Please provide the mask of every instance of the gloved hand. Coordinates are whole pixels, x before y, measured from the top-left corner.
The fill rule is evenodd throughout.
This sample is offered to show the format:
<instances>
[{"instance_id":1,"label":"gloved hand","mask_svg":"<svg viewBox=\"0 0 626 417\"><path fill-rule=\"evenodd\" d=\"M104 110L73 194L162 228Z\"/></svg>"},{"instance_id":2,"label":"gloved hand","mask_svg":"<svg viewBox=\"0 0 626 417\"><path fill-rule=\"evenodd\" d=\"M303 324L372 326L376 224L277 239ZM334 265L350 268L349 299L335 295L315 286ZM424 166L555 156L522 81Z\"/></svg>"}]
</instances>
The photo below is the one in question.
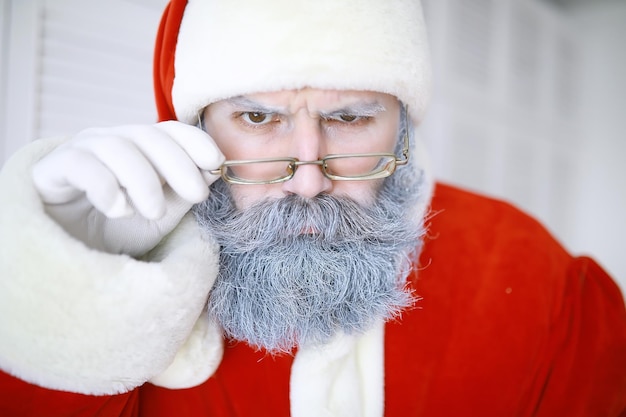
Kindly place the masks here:
<instances>
[{"instance_id":1,"label":"gloved hand","mask_svg":"<svg viewBox=\"0 0 626 417\"><path fill-rule=\"evenodd\" d=\"M37 162L33 169L33 180L49 215L69 233L84 242L90 247L112 253L124 253L133 256L142 255L158 244L164 236L173 230L192 205L207 198L209 185L219 177L206 172L219 166L225 158L212 139L198 128L174 121L149 125L135 125L84 130Z\"/></svg>"}]
</instances>

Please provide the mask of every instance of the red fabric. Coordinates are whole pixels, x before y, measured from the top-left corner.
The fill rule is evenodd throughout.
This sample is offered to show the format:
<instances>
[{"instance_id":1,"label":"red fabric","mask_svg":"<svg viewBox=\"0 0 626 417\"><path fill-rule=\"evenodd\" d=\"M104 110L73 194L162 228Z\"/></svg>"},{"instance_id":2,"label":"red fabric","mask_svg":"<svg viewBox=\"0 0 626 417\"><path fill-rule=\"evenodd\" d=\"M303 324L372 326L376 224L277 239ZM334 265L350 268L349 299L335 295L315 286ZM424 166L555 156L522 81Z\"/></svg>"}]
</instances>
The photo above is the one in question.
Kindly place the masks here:
<instances>
[{"instance_id":1,"label":"red fabric","mask_svg":"<svg viewBox=\"0 0 626 417\"><path fill-rule=\"evenodd\" d=\"M289 379L292 359L290 355L273 356L253 351L243 343L230 345L215 375L204 384L198 387L183 391L168 390L148 384L143 388L141 406L142 416L169 416L186 417L207 416L215 417L230 416L241 416L268 417L289 416Z\"/></svg>"},{"instance_id":2,"label":"red fabric","mask_svg":"<svg viewBox=\"0 0 626 417\"><path fill-rule=\"evenodd\" d=\"M0 416L5 417L96 417L135 417L139 416L138 400L139 396L138 390L125 394L113 396L89 396L45 389L29 384L0 371Z\"/></svg>"},{"instance_id":3,"label":"red fabric","mask_svg":"<svg viewBox=\"0 0 626 417\"><path fill-rule=\"evenodd\" d=\"M504 203L479 197L444 186L438 186L433 204L434 213L421 261L416 290L422 298L417 310L405 315L399 323L387 326L386 360L387 416L437 416L448 415L493 416L617 416L626 409L626 315L622 296L614 282L589 258L571 258L537 222Z\"/></svg>"},{"instance_id":4,"label":"red fabric","mask_svg":"<svg viewBox=\"0 0 626 417\"><path fill-rule=\"evenodd\" d=\"M164 10L157 34L155 45L153 68L153 79L155 98L157 109L158 121L177 120L172 100L172 89L175 73L174 63L177 40L180 26L187 0L171 0Z\"/></svg>"},{"instance_id":5,"label":"red fabric","mask_svg":"<svg viewBox=\"0 0 626 417\"><path fill-rule=\"evenodd\" d=\"M626 312L621 292L598 265L588 258L571 258L537 222L504 203L484 198L440 184L436 190L428 238L412 283L421 300L416 307L386 327L385 416L529 416L542 417L565 416L626 416ZM32 386L0 373L0 416L95 416L154 417L289 416L289 375L292 360L289 356L271 357L253 351L243 344L227 346L224 359L215 375L202 386L186 390L168 390L147 384L129 394L110 397L94 397L55 392Z\"/></svg>"}]
</instances>

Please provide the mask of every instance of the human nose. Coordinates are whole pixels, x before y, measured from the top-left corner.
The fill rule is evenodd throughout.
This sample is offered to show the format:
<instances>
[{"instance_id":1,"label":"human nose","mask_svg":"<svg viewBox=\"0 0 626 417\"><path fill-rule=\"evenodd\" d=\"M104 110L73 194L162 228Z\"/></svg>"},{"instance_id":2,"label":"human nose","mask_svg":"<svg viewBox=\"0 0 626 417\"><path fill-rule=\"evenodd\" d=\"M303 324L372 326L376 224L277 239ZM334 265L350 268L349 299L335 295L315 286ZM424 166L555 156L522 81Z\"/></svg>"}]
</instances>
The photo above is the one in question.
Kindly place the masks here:
<instances>
[{"instance_id":1,"label":"human nose","mask_svg":"<svg viewBox=\"0 0 626 417\"><path fill-rule=\"evenodd\" d=\"M298 164L292 179L283 183L283 191L288 194L296 194L306 198L312 198L320 194L332 191L332 181L323 174L320 164L306 164ZM309 123L305 128L295 129L293 133L294 134L292 155L302 161L315 161L319 159L325 151L323 135L319 126L315 126L314 123Z\"/></svg>"}]
</instances>

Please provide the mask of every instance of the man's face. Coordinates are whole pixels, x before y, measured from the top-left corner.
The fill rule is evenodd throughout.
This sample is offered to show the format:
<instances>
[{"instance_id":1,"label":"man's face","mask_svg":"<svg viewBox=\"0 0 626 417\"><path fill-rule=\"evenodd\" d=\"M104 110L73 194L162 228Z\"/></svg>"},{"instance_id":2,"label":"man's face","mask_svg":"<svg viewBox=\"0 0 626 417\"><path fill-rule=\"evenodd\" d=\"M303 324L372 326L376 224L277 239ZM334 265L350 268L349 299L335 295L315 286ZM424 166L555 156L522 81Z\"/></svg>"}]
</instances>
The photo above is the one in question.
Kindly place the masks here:
<instances>
[{"instance_id":1,"label":"man's face","mask_svg":"<svg viewBox=\"0 0 626 417\"><path fill-rule=\"evenodd\" d=\"M275 352L289 350L295 346L323 344L339 334L359 334L378 322L394 316L412 302L412 295L405 290L405 279L411 260L421 246L422 219L414 219L409 214L420 195L422 178L410 167L403 167L383 180L333 181L324 176L319 165L300 165L291 180L273 185L235 185L219 180L212 184L208 199L192 209L201 228L220 245L220 273L209 296L208 313L219 322L227 337ZM205 127L229 160L293 157L303 161L315 161L330 154L393 153L408 127L400 123L402 111L396 97L369 92L329 91L305 89L240 97L212 104L204 113ZM363 166L349 166L351 172L362 172Z\"/></svg>"},{"instance_id":2,"label":"man's face","mask_svg":"<svg viewBox=\"0 0 626 417\"><path fill-rule=\"evenodd\" d=\"M303 161L314 161L330 154L393 152L396 146L400 109L398 100L391 95L375 92L308 89L304 89L246 95L213 103L204 111L204 122L208 133L215 141L228 160L242 160L279 157L293 157ZM324 176L318 165L301 165L291 180L279 184L263 185L232 185L231 190L237 208L246 208L265 198L279 198L289 195L298 195L305 198L311 198L321 194L337 196L348 196L361 203L372 203L381 181L332 181ZM356 164L348 159L345 164Z\"/></svg>"}]
</instances>

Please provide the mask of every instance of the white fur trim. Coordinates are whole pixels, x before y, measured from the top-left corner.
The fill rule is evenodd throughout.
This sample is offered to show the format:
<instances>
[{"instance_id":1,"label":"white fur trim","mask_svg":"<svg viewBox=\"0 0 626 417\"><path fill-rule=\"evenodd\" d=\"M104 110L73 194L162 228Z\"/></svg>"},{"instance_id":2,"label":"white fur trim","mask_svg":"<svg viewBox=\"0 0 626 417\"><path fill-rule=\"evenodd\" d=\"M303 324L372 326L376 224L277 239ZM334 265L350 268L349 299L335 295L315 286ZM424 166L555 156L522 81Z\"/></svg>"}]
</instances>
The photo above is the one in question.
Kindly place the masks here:
<instances>
[{"instance_id":1,"label":"white fur trim","mask_svg":"<svg viewBox=\"0 0 626 417\"><path fill-rule=\"evenodd\" d=\"M359 337L342 335L326 346L299 350L292 365L290 387L291 413L292 417L382 417L384 408L384 323L380 322L365 334Z\"/></svg>"},{"instance_id":2,"label":"white fur trim","mask_svg":"<svg viewBox=\"0 0 626 417\"><path fill-rule=\"evenodd\" d=\"M7 162L0 176L0 310L0 368L26 381L50 388L90 394L111 394L127 391L162 373L172 362L177 352L187 339L204 307L218 268L217 248L203 240L193 218L186 217L151 261L139 261L124 255L112 255L93 250L68 235L46 215L31 181L31 165L60 141L38 141L19 152Z\"/></svg>"},{"instance_id":3,"label":"white fur trim","mask_svg":"<svg viewBox=\"0 0 626 417\"><path fill-rule=\"evenodd\" d=\"M207 380L216 370L220 363L223 355L224 343L222 336L222 331L218 324L210 320L207 312L203 311L194 328L189 338L177 354L175 359L165 372L149 380L155 385L171 389L178 389L189 388L200 384Z\"/></svg>"},{"instance_id":4,"label":"white fur trim","mask_svg":"<svg viewBox=\"0 0 626 417\"><path fill-rule=\"evenodd\" d=\"M394 95L406 103L416 124L421 120L431 94L431 71L426 29L419 0L265 0L189 0L180 27L175 56L175 77L172 92L172 98L178 119L187 123L196 123L198 110L213 102L238 95L310 87L324 89L377 91Z\"/></svg>"}]
</instances>

